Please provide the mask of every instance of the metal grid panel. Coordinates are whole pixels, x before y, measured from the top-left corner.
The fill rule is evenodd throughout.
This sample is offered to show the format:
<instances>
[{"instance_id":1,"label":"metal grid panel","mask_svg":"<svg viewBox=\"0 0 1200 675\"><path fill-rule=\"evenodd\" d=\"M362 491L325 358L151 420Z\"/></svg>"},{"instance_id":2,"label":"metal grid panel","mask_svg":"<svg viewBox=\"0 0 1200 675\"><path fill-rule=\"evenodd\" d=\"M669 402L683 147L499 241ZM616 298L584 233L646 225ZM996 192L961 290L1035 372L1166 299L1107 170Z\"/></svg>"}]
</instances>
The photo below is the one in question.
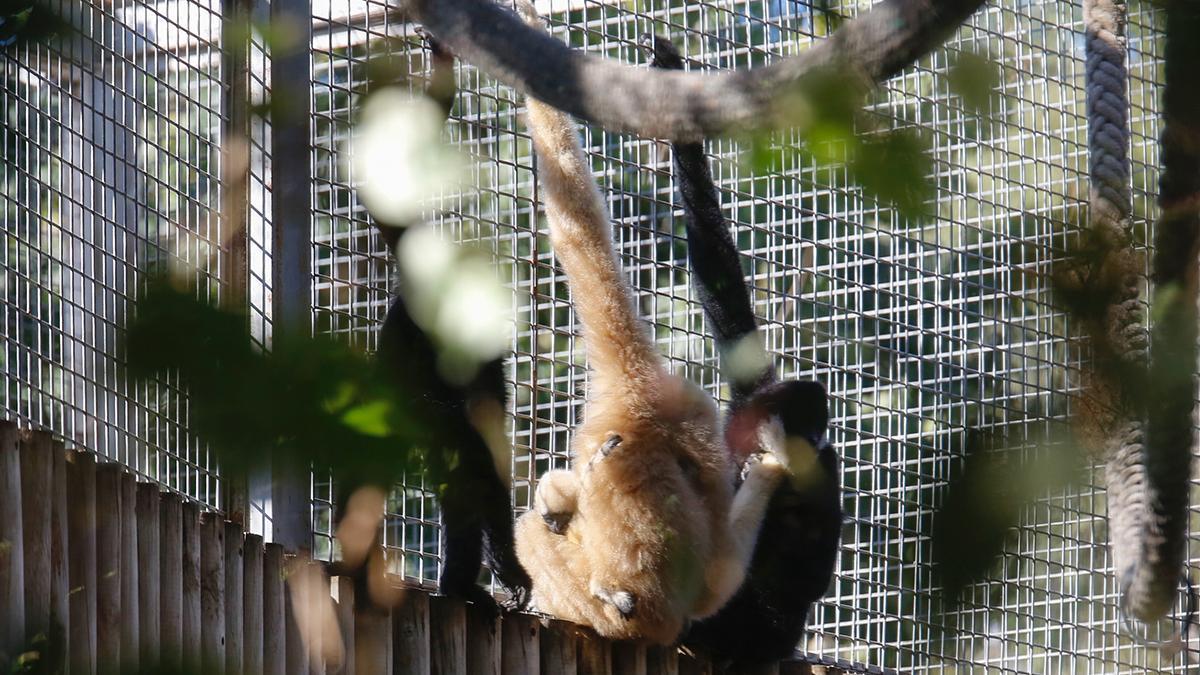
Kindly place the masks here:
<instances>
[{"instance_id":1,"label":"metal grid panel","mask_svg":"<svg viewBox=\"0 0 1200 675\"><path fill-rule=\"evenodd\" d=\"M1012 442L1033 441L1067 411L1078 365L1062 315L1049 304L1045 276L1084 211L1086 158L1078 6L1051 0L1004 0L983 10L941 50L889 84L873 108L882 120L923 131L931 146L937 195L925 218L913 223L863 196L840 169L821 167L786 149L774 171L750 174L733 141L711 143L715 173L755 285L755 308L766 321L768 346L786 374L823 380L833 396L834 439L843 453L847 523L837 581L815 614L804 650L910 672L1185 672L1198 656L1192 650L1168 663L1121 635L1099 481L1029 509L993 580L974 586L962 608L943 617L931 593L929 540L921 525L969 427L998 430ZM221 120L215 1L85 5L74 15L91 37L64 49L25 47L4 51L4 292L5 415L45 426L205 502L216 503L219 485L205 452L186 431L185 401L169 380L135 391L116 377L118 323L140 270L173 255L193 264L206 291L220 293L218 154L214 142ZM464 65L449 139L472 158L467 187L446 196L429 214L450 238L483 246L503 264L519 310L511 360L514 499L525 509L536 475L567 462L568 428L578 414L585 372L566 286L538 229L531 155L515 93ZM401 56L418 88L426 66L418 39L379 1L314 2L313 98L314 326L368 349L387 304L388 263L336 155L371 56ZM592 129L586 140L615 219L617 246L662 347L676 366L720 395L714 351L688 286L685 244L664 145ZM803 49L830 29L828 12L794 0L601 4L590 0L546 0L554 32L576 47L637 62L636 35L652 30L680 42L695 68L756 65ZM1135 213L1142 232L1155 211L1161 36L1150 4L1135 4L1130 26ZM395 569L422 583L435 579L439 559L436 505L416 481L393 492L386 535ZM270 344L270 132L259 119L252 131L250 287L256 337ZM947 88L946 69L959 51L986 54L1004 66L1003 95L985 117L969 112ZM318 553L334 554L328 535L331 485L314 482ZM251 52L255 96L266 96L267 50L259 35ZM851 16L860 6L845 1L831 10Z\"/></svg>"},{"instance_id":2,"label":"metal grid panel","mask_svg":"<svg viewBox=\"0 0 1200 675\"><path fill-rule=\"evenodd\" d=\"M218 41L222 16L207 4L169 2L138 4L59 1L47 3L79 31L74 38L51 45L33 42L6 48L0 55L3 78L0 108L4 117L4 327L4 416L53 431L74 445L125 463L139 473L189 497L211 505L219 503L220 484L210 455L187 430L186 400L170 378L135 387L121 376L120 329L141 272L173 257L192 267L202 292L217 297L220 289L219 141L222 114Z\"/></svg>"},{"instance_id":3,"label":"metal grid panel","mask_svg":"<svg viewBox=\"0 0 1200 675\"><path fill-rule=\"evenodd\" d=\"M1148 669L1185 670L1194 652L1167 662L1121 636L1105 531L1105 502L1098 481L1029 509L993 580L973 587L957 612L940 615L931 591L929 538L921 527L970 427L995 430L1013 444L1033 443L1066 414L1078 364L1063 315L1050 305L1046 275L1085 213L1087 156L1079 8L1075 3L1010 1L983 9L949 44L889 84L873 108L889 125L917 128L930 143L937 194L927 217L913 223L864 196L839 169L819 166L786 148L775 171L750 174L730 140L709 144L726 208L752 272L757 314L766 320L768 346L786 374L820 378L833 395L834 439L843 453L848 518L837 580L827 600L816 611L804 650L909 672L1141 672ZM525 509L536 475L567 462L568 429L578 413L585 374L565 285L537 228L530 146L519 119L520 97L468 66L460 66L458 98L448 137L473 160L467 188L446 197L430 215L452 239L483 245L508 266L519 312L512 364L515 501ZM368 346L386 299L385 253L371 236L366 214L348 192L352 176L339 176L330 153L348 129L350 104L367 58L398 49L419 89L425 66L419 40L386 17L383 4L353 3L366 19L326 24L341 38L317 43L316 112L319 163L331 167L317 181L318 325ZM616 224L616 244L662 347L678 368L720 394L714 351L688 286L685 245L664 144L591 129L586 141ZM828 32L829 13L792 0L736 0L714 3L601 3L552 0L540 4L556 34L575 46L630 62L642 60L633 40L646 30L671 35L697 67L743 67L794 53ZM1130 30L1137 228L1144 232L1154 209L1160 38L1153 9L1135 5ZM388 535L411 578L432 581L435 546L428 495L407 485L392 503ZM961 51L988 56L1003 66L1002 95L985 116L972 113L948 90L946 70ZM859 5L845 2L832 10L852 16Z\"/></svg>"}]
</instances>

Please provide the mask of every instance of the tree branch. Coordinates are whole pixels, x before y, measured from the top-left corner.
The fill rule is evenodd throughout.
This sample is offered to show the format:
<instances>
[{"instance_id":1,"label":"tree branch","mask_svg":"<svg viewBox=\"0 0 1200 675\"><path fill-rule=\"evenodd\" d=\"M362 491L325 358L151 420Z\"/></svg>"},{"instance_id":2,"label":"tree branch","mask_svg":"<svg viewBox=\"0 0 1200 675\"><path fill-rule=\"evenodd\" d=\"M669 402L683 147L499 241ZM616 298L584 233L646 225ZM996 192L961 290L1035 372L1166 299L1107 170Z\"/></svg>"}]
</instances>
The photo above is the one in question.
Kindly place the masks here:
<instances>
[{"instance_id":1,"label":"tree branch","mask_svg":"<svg viewBox=\"0 0 1200 675\"><path fill-rule=\"evenodd\" d=\"M802 99L808 77L833 69L846 86L863 90L893 76L938 45L981 5L984 0L886 0L801 54L761 68L712 74L646 70L568 48L560 41L526 26L514 13L489 0L406 0L411 16L431 30L459 56L515 89L612 131L631 132L647 137L692 141L733 131L803 125Z\"/></svg>"}]
</instances>

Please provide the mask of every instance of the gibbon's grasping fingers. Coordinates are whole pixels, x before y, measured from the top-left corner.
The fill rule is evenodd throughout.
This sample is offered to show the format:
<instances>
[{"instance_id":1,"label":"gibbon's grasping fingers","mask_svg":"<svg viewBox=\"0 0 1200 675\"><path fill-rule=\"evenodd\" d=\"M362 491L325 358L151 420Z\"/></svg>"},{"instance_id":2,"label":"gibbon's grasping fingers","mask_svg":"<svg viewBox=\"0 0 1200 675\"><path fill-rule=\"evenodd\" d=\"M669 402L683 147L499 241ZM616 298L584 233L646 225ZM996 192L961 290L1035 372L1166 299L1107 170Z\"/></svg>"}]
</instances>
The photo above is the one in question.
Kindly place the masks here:
<instances>
[{"instance_id":1,"label":"gibbon's grasping fingers","mask_svg":"<svg viewBox=\"0 0 1200 675\"><path fill-rule=\"evenodd\" d=\"M726 440L737 462L761 452L784 463L793 477L774 490L746 579L736 596L715 615L693 624L683 641L690 647L741 668L790 656L802 635L809 609L824 593L833 574L842 520L838 459L826 436L828 409L824 388L816 382L777 381L776 372L761 350L761 342L747 286L701 143L674 143L672 149L676 179L684 205L692 280L721 355L721 371L731 383L732 401L726 420ZM652 53L652 66L680 70L685 64L672 42L647 34L640 42ZM745 353L763 358L746 366ZM744 483L735 499L743 498Z\"/></svg>"},{"instance_id":2,"label":"gibbon's grasping fingers","mask_svg":"<svg viewBox=\"0 0 1200 675\"><path fill-rule=\"evenodd\" d=\"M745 498L733 503L733 467L720 432L715 401L696 385L670 373L636 310L632 294L612 248L610 221L582 148L577 127L568 116L533 99L527 99L527 119L538 160L538 174L554 251L567 277L582 328L586 353L591 367L584 418L573 434L574 469L547 473L538 484L534 510L518 519L517 553L533 579L533 597L538 609L590 627L609 638L640 638L663 644L673 643L688 620L707 616L718 610L740 586L770 494L784 474L780 467L764 464L753 467L743 487ZM542 25L531 4L519 1L518 9L530 24Z\"/></svg>"}]
</instances>

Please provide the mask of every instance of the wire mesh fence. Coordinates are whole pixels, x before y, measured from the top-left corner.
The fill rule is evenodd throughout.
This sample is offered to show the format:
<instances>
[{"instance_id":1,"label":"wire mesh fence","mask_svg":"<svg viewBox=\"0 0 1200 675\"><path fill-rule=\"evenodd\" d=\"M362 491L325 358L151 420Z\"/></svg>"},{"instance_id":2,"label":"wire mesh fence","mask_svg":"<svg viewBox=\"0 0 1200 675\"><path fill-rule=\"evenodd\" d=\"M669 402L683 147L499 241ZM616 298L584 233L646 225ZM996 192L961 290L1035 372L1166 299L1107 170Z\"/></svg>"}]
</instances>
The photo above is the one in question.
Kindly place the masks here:
<instances>
[{"instance_id":1,"label":"wire mesh fence","mask_svg":"<svg viewBox=\"0 0 1200 675\"><path fill-rule=\"evenodd\" d=\"M935 591L927 520L972 430L988 430L1011 446L1037 446L1066 420L1079 379L1079 352L1063 313L1051 303L1048 273L1085 217L1087 154L1080 6L1053 0L1000 0L982 9L940 49L887 84L870 105L882 125L914 130L930 152L929 178L937 190L916 219L862 193L845 168L815 161L796 134L775 135L770 169L750 169L744 146L727 139L708 143L725 211L733 225L771 353L785 376L816 378L831 392L832 438L842 454L846 521L836 581L812 617L802 650L908 672L1188 672L1200 657L1194 640L1177 656L1135 643L1123 630L1107 541L1104 492L1099 474L1026 510L990 580L969 587L961 604L943 607ZM75 58L31 45L4 54L5 174L5 414L40 423L211 504L220 484L201 445L186 432L185 400L168 379L148 390L130 390L115 374L121 355L108 347L140 271L168 253L196 263L196 275L221 294L218 132L222 118L218 5L210 0L85 6L120 30L104 31L92 70L64 67ZM579 415L586 370L565 282L542 235L531 151L518 94L464 63L458 66L459 92L446 136L470 161L461 188L447 191L425 214L447 238L489 251L512 292L517 315L510 364L513 501L527 509L538 474L568 464L569 428ZM353 189L356 178L340 156L374 60L391 59L419 91L429 68L422 41L393 5L370 0L313 2L311 195L314 329L371 350L389 298L390 261ZM584 139L613 218L615 241L645 315L674 367L720 396L723 391L713 346L688 282L682 212L673 186L667 144L591 128ZM631 63L644 62L636 38L649 31L680 44L692 70L752 66L799 52L866 7L860 3L736 0L719 2L546 0L539 5L554 34L573 46ZM1131 5L1129 51L1135 229L1144 237L1156 211L1158 99L1162 82L1160 11L1144 1ZM437 502L416 476L392 493L385 536L394 570L417 582L433 583L440 562ZM257 118L251 135L249 288L258 338L269 345L271 258L270 128ZM999 66L998 91L978 110L951 86L963 54L987 57ZM315 550L335 556L330 524L334 487L318 475L313 483ZM267 100L268 35L258 32L250 50L251 96ZM128 84L101 97L80 82L99 73L119 73ZM101 134L76 121L90 115Z\"/></svg>"},{"instance_id":2,"label":"wire mesh fence","mask_svg":"<svg viewBox=\"0 0 1200 675\"><path fill-rule=\"evenodd\" d=\"M166 377L147 385L135 385L122 378L119 327L130 306L140 274L170 257L190 265L203 292L218 296L221 286L219 148L222 113L219 37L221 18L218 7L188 3L86 3L58 0L45 6L75 30L71 39L48 42L29 40L5 47L2 57L4 248L4 415L53 430L78 446L125 463L144 475L201 502L217 505L221 486L210 455L187 429L186 401L177 383Z\"/></svg>"}]
</instances>

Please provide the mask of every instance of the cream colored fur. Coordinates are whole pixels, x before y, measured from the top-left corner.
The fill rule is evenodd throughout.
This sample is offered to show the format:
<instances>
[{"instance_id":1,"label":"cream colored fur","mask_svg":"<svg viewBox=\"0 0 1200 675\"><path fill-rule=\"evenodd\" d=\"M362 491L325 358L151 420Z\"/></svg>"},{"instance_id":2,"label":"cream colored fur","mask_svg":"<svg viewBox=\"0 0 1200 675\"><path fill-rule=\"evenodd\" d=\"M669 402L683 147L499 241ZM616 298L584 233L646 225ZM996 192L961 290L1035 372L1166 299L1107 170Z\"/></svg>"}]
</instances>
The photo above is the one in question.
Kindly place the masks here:
<instances>
[{"instance_id":1,"label":"cream colored fur","mask_svg":"<svg viewBox=\"0 0 1200 675\"><path fill-rule=\"evenodd\" d=\"M538 158L540 184L555 253L568 278L591 369L584 418L573 435L574 469L547 473L538 484L534 510L521 517L517 525L517 554L533 580L533 598L538 609L593 628L605 637L673 643L688 620L714 614L741 585L771 493L785 472L777 462L756 465L734 501L733 469L720 428L716 402L696 385L669 372L636 308L612 246L609 219L580 144L578 128L567 115L529 98L527 119ZM519 7L530 24L542 25L530 5Z\"/></svg>"}]
</instances>

